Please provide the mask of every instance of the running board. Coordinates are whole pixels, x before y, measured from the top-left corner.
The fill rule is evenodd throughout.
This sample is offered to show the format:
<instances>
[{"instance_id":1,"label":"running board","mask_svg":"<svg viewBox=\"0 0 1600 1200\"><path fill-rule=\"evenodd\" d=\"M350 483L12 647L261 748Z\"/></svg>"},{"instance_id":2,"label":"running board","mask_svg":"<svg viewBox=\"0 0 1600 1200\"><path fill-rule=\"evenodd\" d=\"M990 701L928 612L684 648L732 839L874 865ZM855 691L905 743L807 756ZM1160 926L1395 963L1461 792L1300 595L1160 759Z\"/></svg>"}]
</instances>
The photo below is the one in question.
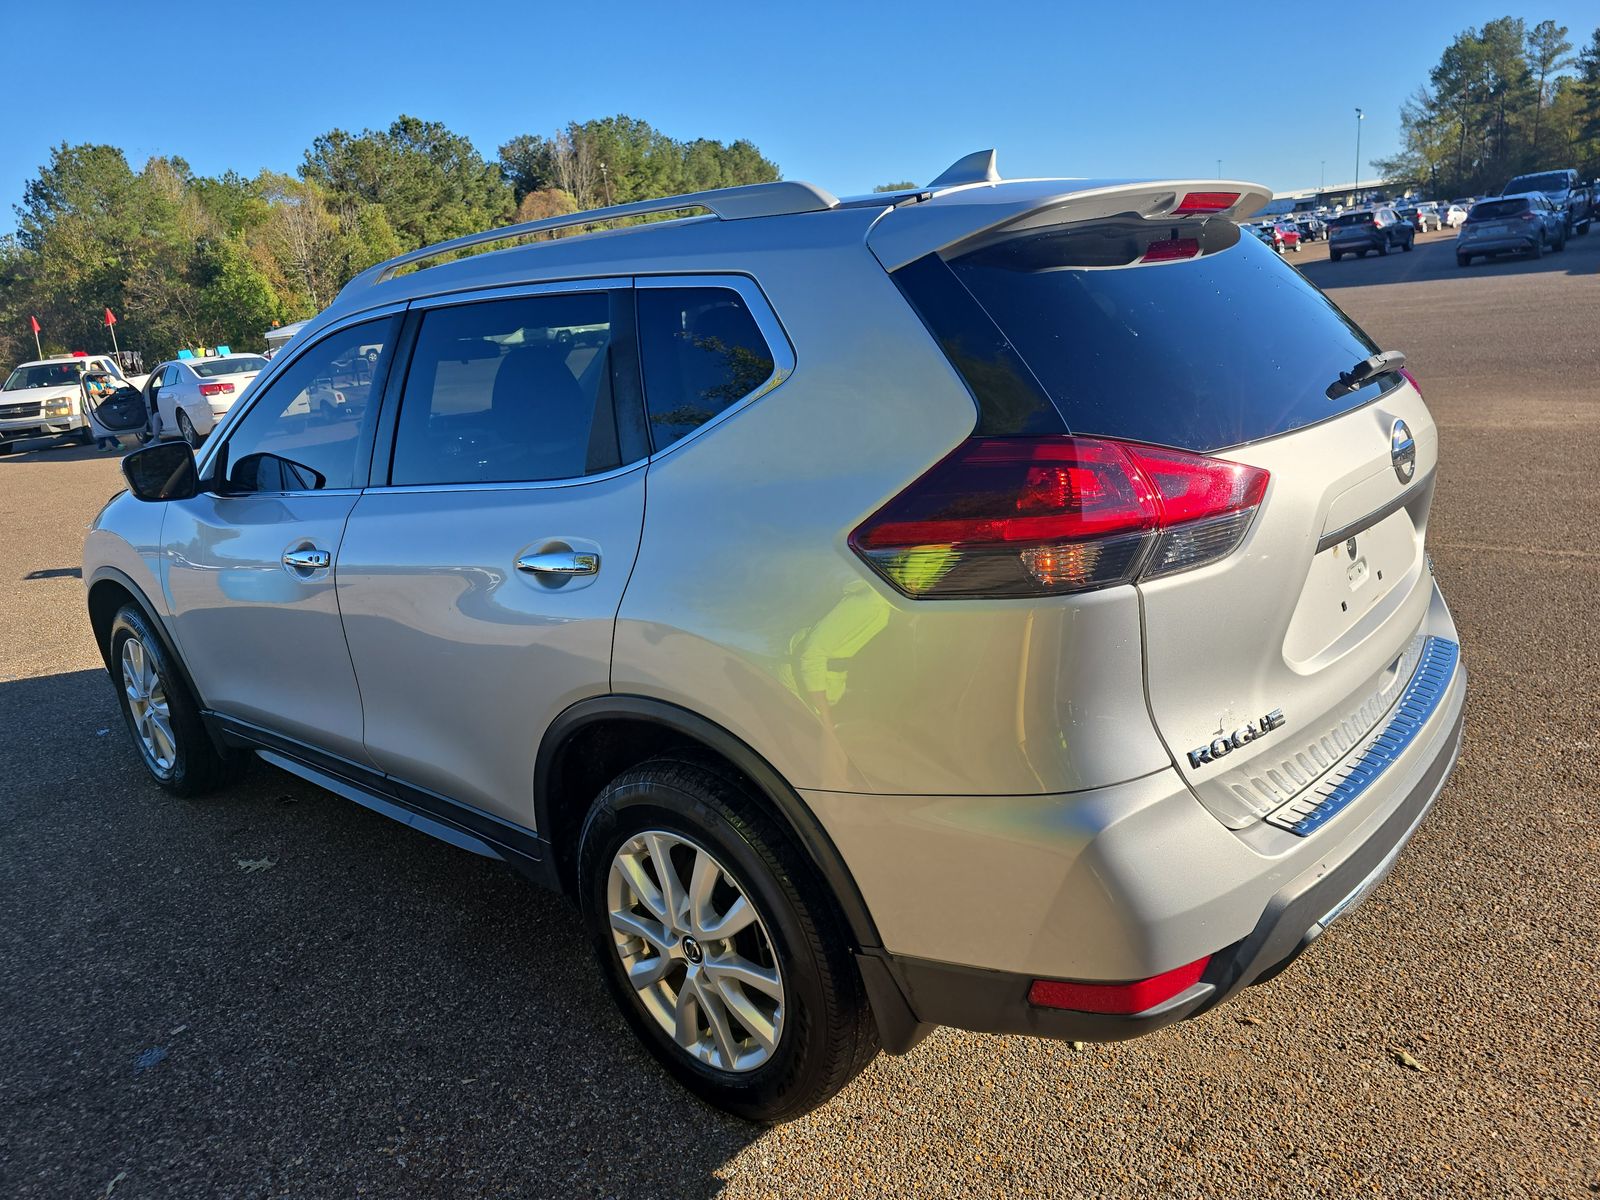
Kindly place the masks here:
<instances>
[{"instance_id":1,"label":"running board","mask_svg":"<svg viewBox=\"0 0 1600 1200\"><path fill-rule=\"evenodd\" d=\"M498 849L482 839L372 793L365 789L274 750L257 747L256 754L263 760L322 788L459 848L489 858L505 861L505 857Z\"/></svg>"}]
</instances>

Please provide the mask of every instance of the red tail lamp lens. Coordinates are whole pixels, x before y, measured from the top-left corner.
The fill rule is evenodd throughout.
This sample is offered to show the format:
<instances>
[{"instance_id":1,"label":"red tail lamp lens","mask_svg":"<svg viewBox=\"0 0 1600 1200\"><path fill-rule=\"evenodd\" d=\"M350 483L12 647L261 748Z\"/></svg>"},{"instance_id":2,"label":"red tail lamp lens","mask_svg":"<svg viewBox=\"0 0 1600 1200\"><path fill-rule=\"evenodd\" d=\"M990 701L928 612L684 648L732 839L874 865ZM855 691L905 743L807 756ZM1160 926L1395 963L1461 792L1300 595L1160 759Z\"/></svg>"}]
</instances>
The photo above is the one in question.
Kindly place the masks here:
<instances>
[{"instance_id":1,"label":"red tail lamp lens","mask_svg":"<svg viewBox=\"0 0 1600 1200\"><path fill-rule=\"evenodd\" d=\"M1153 977L1129 982L1108 984L1042 980L1034 981L1029 990L1029 1001L1033 1006L1103 1014L1128 1015L1143 1012L1177 996L1199 981L1210 960L1207 956L1197 961Z\"/></svg>"},{"instance_id":2,"label":"red tail lamp lens","mask_svg":"<svg viewBox=\"0 0 1600 1200\"><path fill-rule=\"evenodd\" d=\"M1172 215L1182 215L1219 212L1231 207L1240 199L1240 192L1194 192L1186 193L1179 205L1172 210Z\"/></svg>"},{"instance_id":3,"label":"red tail lamp lens","mask_svg":"<svg viewBox=\"0 0 1600 1200\"><path fill-rule=\"evenodd\" d=\"M1012 597L1073 592L1133 581L1141 572L1168 573L1225 557L1242 539L1268 484L1266 471L1185 452L1099 439L1056 436L1037 438L987 438L968 441L861 524L850 537L850 546L897 590L916 598Z\"/></svg>"},{"instance_id":4,"label":"red tail lamp lens","mask_svg":"<svg viewBox=\"0 0 1600 1200\"><path fill-rule=\"evenodd\" d=\"M230 382L219 382L215 383L203 383L199 385L200 394L207 397L224 394L231 394L234 390L234 385Z\"/></svg>"},{"instance_id":5,"label":"red tail lamp lens","mask_svg":"<svg viewBox=\"0 0 1600 1200\"><path fill-rule=\"evenodd\" d=\"M1196 257L1200 251L1199 239L1182 238L1154 241L1150 243L1140 261L1145 262L1155 262L1181 260Z\"/></svg>"}]
</instances>

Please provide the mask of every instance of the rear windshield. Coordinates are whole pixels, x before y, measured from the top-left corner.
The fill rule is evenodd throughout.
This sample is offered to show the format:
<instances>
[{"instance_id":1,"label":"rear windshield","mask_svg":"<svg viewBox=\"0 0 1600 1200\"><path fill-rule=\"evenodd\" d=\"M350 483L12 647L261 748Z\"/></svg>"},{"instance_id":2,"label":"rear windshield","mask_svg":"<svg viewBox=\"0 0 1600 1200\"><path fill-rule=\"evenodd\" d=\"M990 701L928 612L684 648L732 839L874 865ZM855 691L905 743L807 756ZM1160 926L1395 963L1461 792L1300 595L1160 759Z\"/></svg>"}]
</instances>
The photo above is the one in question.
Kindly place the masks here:
<instances>
[{"instance_id":1,"label":"rear windshield","mask_svg":"<svg viewBox=\"0 0 1600 1200\"><path fill-rule=\"evenodd\" d=\"M263 371L268 363L264 358L247 355L241 355L218 360L194 362L188 365L201 377L209 377Z\"/></svg>"},{"instance_id":2,"label":"rear windshield","mask_svg":"<svg viewBox=\"0 0 1600 1200\"><path fill-rule=\"evenodd\" d=\"M1017 373L1047 396L1069 432L1121 438L1206 452L1259 440L1321 421L1364 404L1399 382L1393 374L1330 401L1328 386L1379 348L1322 293L1264 244L1225 219L1159 224L1126 217L1025 232L948 260L948 271L968 294L967 330L948 328L958 305L926 301L937 282L923 259L895 275L979 400L979 433L1036 432L1039 422L1012 431L990 418L991 397L999 388L994 410L1016 412Z\"/></svg>"},{"instance_id":3,"label":"rear windshield","mask_svg":"<svg viewBox=\"0 0 1600 1200\"><path fill-rule=\"evenodd\" d=\"M1510 193L1536 191L1547 192L1567 190L1571 185L1571 178L1566 171L1559 171L1520 176L1511 180L1503 191Z\"/></svg>"},{"instance_id":4,"label":"rear windshield","mask_svg":"<svg viewBox=\"0 0 1600 1200\"><path fill-rule=\"evenodd\" d=\"M1360 212L1356 213L1345 213L1333 218L1330 224L1340 227L1344 227L1369 224L1373 222L1374 214L1367 212Z\"/></svg>"},{"instance_id":5,"label":"rear windshield","mask_svg":"<svg viewBox=\"0 0 1600 1200\"><path fill-rule=\"evenodd\" d=\"M1529 202L1526 198L1484 201L1474 205L1469 214L1469 220L1480 220L1510 217L1519 215L1529 210Z\"/></svg>"}]
</instances>

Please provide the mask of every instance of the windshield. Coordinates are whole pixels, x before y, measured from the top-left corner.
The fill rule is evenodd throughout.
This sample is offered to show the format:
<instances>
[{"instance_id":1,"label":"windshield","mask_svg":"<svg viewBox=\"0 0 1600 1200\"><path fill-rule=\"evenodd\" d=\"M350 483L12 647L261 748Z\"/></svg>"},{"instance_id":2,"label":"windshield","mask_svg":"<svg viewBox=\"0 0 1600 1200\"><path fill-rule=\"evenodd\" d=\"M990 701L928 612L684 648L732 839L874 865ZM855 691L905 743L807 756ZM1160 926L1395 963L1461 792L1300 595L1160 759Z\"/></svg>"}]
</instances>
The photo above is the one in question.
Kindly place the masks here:
<instances>
[{"instance_id":1,"label":"windshield","mask_svg":"<svg viewBox=\"0 0 1600 1200\"><path fill-rule=\"evenodd\" d=\"M219 376L263 371L267 364L265 358L249 355L240 355L217 360L194 362L189 364L196 374L207 378Z\"/></svg>"},{"instance_id":2,"label":"windshield","mask_svg":"<svg viewBox=\"0 0 1600 1200\"><path fill-rule=\"evenodd\" d=\"M72 385L77 383L79 378L79 362L42 364L18 367L6 381L3 391L11 391L54 386Z\"/></svg>"},{"instance_id":3,"label":"windshield","mask_svg":"<svg viewBox=\"0 0 1600 1200\"><path fill-rule=\"evenodd\" d=\"M1225 220L1158 224L1115 218L1016 235L950 259L947 265L1054 403L1069 431L1211 452L1307 426L1365 403L1399 382L1390 374L1330 404L1325 388L1379 348L1320 291L1269 249ZM978 394L994 374L973 348L995 344L992 328L986 339L981 329L935 329L936 335ZM915 274L902 283L925 320L938 324L944 317L918 293Z\"/></svg>"},{"instance_id":4,"label":"windshield","mask_svg":"<svg viewBox=\"0 0 1600 1200\"><path fill-rule=\"evenodd\" d=\"M1472 208L1468 218L1473 221L1517 216L1529 210L1529 202L1526 198L1498 200L1480 202Z\"/></svg>"},{"instance_id":5,"label":"windshield","mask_svg":"<svg viewBox=\"0 0 1600 1200\"><path fill-rule=\"evenodd\" d=\"M1570 177L1564 170L1519 176L1511 180L1504 190L1507 194L1532 191L1551 192L1568 190L1571 183Z\"/></svg>"}]
</instances>

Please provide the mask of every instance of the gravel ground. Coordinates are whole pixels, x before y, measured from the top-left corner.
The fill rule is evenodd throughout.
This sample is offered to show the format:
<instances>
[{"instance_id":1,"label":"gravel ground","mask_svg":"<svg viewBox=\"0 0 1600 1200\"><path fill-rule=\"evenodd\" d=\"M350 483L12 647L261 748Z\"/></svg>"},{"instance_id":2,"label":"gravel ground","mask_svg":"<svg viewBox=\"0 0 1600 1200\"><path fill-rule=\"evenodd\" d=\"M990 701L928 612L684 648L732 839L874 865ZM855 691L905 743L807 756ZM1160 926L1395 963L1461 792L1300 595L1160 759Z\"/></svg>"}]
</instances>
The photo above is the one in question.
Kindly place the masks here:
<instances>
[{"instance_id":1,"label":"gravel ground","mask_svg":"<svg viewBox=\"0 0 1600 1200\"><path fill-rule=\"evenodd\" d=\"M1600 508L1593 483L1600 442L1600 235L1539 262L1456 268L1448 235L1427 235L1412 254L1330 264L1320 245L1290 258L1387 346L1405 348L1444 432L1443 459L1429 542L1473 672L1467 743L1456 777L1387 884L1280 977L1220 1011L1137 1042L1087 1047L941 1031L904 1058L883 1057L826 1109L776 1130L757 1130L690 1101L633 1044L604 996L566 902L263 765L236 794L202 804L172 801L143 779L89 637L76 569L83 525L119 484L113 456L51 447L0 460L0 588L8 615L0 660L0 1054L0 1195L9 1197L646 1196L1590 1196L1600 1191L1600 837L1595 831L1600 681Z\"/></svg>"}]
</instances>

